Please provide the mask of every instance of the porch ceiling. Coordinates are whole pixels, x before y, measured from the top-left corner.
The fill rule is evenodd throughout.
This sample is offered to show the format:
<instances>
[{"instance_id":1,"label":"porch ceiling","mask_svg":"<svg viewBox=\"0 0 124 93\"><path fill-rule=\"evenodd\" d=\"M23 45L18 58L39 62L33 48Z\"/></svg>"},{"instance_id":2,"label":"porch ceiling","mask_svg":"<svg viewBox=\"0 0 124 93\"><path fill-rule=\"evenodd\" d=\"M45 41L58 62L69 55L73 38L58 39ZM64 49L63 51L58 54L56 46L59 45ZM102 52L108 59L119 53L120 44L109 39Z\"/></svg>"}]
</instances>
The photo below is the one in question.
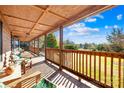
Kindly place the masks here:
<instances>
[{"instance_id":1,"label":"porch ceiling","mask_svg":"<svg viewBox=\"0 0 124 93\"><path fill-rule=\"evenodd\" d=\"M1 17L4 22L9 30L13 35L18 36L21 41L29 41L39 36L54 30L58 28L59 26L63 25L65 26L73 23L80 20L82 17L82 19L95 14L111 8L115 6L111 5L112 6L104 5L68 5L48 5L40 5L35 6L35 5L30 6L26 5L27 6L17 5L1 5L0 8Z\"/></svg>"}]
</instances>

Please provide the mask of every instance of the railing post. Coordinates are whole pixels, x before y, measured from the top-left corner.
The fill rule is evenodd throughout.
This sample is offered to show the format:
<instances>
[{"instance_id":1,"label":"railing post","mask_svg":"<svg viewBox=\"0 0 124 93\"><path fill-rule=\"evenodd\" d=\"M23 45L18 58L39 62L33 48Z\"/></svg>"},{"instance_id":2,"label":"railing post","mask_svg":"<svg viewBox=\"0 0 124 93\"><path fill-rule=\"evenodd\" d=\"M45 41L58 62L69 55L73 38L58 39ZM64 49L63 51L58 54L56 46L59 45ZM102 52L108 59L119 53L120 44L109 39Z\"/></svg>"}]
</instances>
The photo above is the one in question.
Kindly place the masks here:
<instances>
[{"instance_id":1,"label":"railing post","mask_svg":"<svg viewBox=\"0 0 124 93\"><path fill-rule=\"evenodd\" d=\"M58 69L62 70L62 66L63 58L63 50L62 52L63 48L63 26L60 26L60 44L59 42L60 48L59 50L60 56L59 55L60 61L60 68Z\"/></svg>"},{"instance_id":2,"label":"railing post","mask_svg":"<svg viewBox=\"0 0 124 93\"><path fill-rule=\"evenodd\" d=\"M44 38L44 42L45 54L45 62L47 62L47 53L46 49L47 45L47 34L45 34Z\"/></svg>"}]
</instances>

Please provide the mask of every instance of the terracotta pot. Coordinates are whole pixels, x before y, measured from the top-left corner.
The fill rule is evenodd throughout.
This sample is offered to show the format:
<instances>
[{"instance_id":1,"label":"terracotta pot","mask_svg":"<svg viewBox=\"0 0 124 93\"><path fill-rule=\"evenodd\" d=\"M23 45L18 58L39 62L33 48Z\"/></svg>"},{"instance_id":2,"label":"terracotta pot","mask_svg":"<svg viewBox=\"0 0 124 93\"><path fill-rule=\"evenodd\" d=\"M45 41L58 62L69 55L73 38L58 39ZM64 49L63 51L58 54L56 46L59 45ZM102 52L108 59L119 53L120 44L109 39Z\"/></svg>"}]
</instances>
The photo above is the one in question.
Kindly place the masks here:
<instances>
[{"instance_id":1,"label":"terracotta pot","mask_svg":"<svg viewBox=\"0 0 124 93\"><path fill-rule=\"evenodd\" d=\"M8 76L9 75L13 73L13 69L11 67L7 67L5 70L5 72Z\"/></svg>"}]
</instances>

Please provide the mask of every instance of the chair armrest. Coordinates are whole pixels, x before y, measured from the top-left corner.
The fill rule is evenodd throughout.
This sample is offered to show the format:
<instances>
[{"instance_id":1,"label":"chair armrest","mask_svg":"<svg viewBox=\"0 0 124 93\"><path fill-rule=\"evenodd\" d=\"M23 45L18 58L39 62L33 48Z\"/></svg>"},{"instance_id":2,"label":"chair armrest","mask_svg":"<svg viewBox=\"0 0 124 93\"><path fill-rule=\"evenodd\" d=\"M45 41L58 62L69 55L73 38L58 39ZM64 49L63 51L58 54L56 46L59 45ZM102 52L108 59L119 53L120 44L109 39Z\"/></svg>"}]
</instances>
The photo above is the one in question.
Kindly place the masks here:
<instances>
[{"instance_id":1,"label":"chair armrest","mask_svg":"<svg viewBox=\"0 0 124 93\"><path fill-rule=\"evenodd\" d=\"M37 71L32 74L24 78L20 79L18 83L16 84L15 88L21 88L22 86L22 81L23 83L28 81L33 78L35 78L35 83L37 84L38 83L40 79L41 73L40 71ZM32 84L32 83L31 82L31 84ZM31 85L30 84L30 86L31 86Z\"/></svg>"}]
</instances>

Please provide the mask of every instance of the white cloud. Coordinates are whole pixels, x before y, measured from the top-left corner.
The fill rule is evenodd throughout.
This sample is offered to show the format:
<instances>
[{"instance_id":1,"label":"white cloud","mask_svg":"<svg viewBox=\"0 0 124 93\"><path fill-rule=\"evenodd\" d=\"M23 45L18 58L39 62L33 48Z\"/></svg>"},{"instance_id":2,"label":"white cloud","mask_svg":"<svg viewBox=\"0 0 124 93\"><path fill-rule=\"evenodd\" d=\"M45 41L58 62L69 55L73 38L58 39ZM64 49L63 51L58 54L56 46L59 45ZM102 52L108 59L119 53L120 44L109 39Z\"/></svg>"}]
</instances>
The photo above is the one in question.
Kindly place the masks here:
<instances>
[{"instance_id":1,"label":"white cloud","mask_svg":"<svg viewBox=\"0 0 124 93\"><path fill-rule=\"evenodd\" d=\"M93 17L97 17L101 19L104 19L104 16L100 14L98 14Z\"/></svg>"},{"instance_id":2,"label":"white cloud","mask_svg":"<svg viewBox=\"0 0 124 93\"><path fill-rule=\"evenodd\" d=\"M87 18L83 21L88 22L96 22L97 19L95 18L89 17L91 18Z\"/></svg>"},{"instance_id":3,"label":"white cloud","mask_svg":"<svg viewBox=\"0 0 124 93\"><path fill-rule=\"evenodd\" d=\"M106 29L108 29L110 27L106 25L105 28Z\"/></svg>"},{"instance_id":4,"label":"white cloud","mask_svg":"<svg viewBox=\"0 0 124 93\"><path fill-rule=\"evenodd\" d=\"M118 28L118 26L116 25L112 26L115 28Z\"/></svg>"},{"instance_id":5,"label":"white cloud","mask_svg":"<svg viewBox=\"0 0 124 93\"><path fill-rule=\"evenodd\" d=\"M84 42L90 43L94 43L94 42L98 44L103 43L107 43L106 36L107 35L97 35L93 34L91 35L83 36L82 43L86 43Z\"/></svg>"},{"instance_id":6,"label":"white cloud","mask_svg":"<svg viewBox=\"0 0 124 93\"><path fill-rule=\"evenodd\" d=\"M117 20L121 20L123 16L124 15L121 14L117 15Z\"/></svg>"},{"instance_id":7,"label":"white cloud","mask_svg":"<svg viewBox=\"0 0 124 93\"><path fill-rule=\"evenodd\" d=\"M85 35L90 34L88 33L93 31L94 32L98 32L100 30L97 28L93 28L85 26L85 24L83 23L78 23L74 24L66 28L69 29L71 31L73 31L68 34L69 35Z\"/></svg>"},{"instance_id":8,"label":"white cloud","mask_svg":"<svg viewBox=\"0 0 124 93\"><path fill-rule=\"evenodd\" d=\"M105 29L114 28L118 28L120 26L116 25L110 26L106 25L105 28Z\"/></svg>"},{"instance_id":9,"label":"white cloud","mask_svg":"<svg viewBox=\"0 0 124 93\"><path fill-rule=\"evenodd\" d=\"M87 18L83 21L88 22L96 22L97 20L97 18L104 19L104 16L100 14L97 14L97 15L90 17Z\"/></svg>"}]
</instances>

